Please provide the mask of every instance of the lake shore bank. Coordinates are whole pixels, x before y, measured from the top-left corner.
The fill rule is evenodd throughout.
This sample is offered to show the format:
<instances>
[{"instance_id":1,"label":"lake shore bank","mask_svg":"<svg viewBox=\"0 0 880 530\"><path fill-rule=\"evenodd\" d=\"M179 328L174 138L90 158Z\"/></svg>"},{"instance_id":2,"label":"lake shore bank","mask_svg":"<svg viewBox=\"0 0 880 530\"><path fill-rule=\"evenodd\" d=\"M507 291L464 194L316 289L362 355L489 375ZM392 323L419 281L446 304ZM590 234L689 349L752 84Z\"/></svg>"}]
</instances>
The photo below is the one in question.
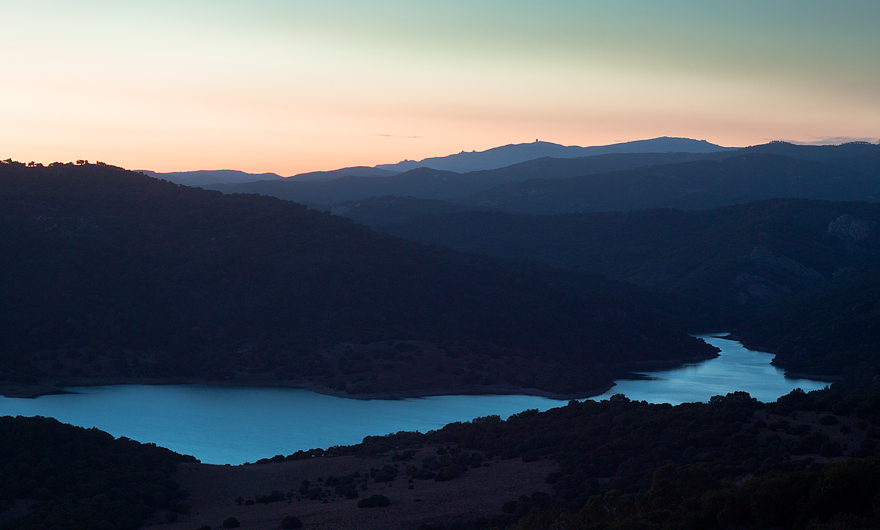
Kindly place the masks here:
<instances>
[{"instance_id":1,"label":"lake shore bank","mask_svg":"<svg viewBox=\"0 0 880 530\"><path fill-rule=\"evenodd\" d=\"M586 399L604 394L615 386L614 380L644 378L640 373L667 370L712 359L718 356L717 352L710 355L702 355L679 359L622 363L611 365L597 365L595 369L605 371L613 375L607 381L577 392L556 392L507 384L463 384L454 386L448 385L416 389L385 390L372 392L353 393L313 381L306 378L279 380L270 374L240 374L233 378L224 380L210 380L198 377L181 377L147 378L113 376L107 377L85 377L67 378L27 385L17 385L0 381L0 396L11 398L37 398L43 396L75 392L75 387L88 387L122 385L195 385L230 388L279 388L300 389L335 397L359 400L384 400L411 399L449 395L524 395L559 400Z\"/></svg>"},{"instance_id":2,"label":"lake shore bank","mask_svg":"<svg viewBox=\"0 0 880 530\"><path fill-rule=\"evenodd\" d=\"M98 379L80 379L49 384L21 385L0 385L0 396L12 398L34 399L42 396L75 393L77 387L93 387L123 385L167 386L184 385L231 388L268 388L304 390L318 394L341 398L357 400L387 400L414 399L438 396L457 395L520 395L540 397L557 400L583 399L603 394L614 386L614 382L585 391L574 393L555 393L532 388L526 388L509 385L470 385L455 387L418 390L385 391L366 394L352 394L323 385L307 382L274 381L269 378L253 378L246 380L211 381L198 378L102 378Z\"/></svg>"}]
</instances>

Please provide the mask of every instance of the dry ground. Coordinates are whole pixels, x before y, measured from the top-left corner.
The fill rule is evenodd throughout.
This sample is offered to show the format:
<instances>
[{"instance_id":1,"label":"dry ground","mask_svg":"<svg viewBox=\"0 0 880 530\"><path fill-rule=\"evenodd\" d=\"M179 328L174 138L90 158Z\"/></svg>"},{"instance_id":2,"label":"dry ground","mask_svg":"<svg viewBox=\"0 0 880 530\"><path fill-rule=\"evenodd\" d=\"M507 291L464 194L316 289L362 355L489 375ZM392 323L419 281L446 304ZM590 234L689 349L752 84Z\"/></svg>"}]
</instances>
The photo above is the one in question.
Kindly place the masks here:
<instances>
[{"instance_id":1,"label":"dry ground","mask_svg":"<svg viewBox=\"0 0 880 530\"><path fill-rule=\"evenodd\" d=\"M414 530L423 524L448 525L457 521L467 522L500 514L503 503L539 491L551 493L543 478L558 469L556 464L546 459L524 464L520 459L486 461L482 467L469 469L460 477L448 481L414 480L410 483L404 472L407 463L420 467L423 458L437 455L437 446L420 447L412 462L398 462L399 474L391 483L377 483L371 479L367 481L367 490L359 491L360 499L379 493L391 499L391 505L383 508L357 508L358 500L331 495L321 500L297 499L296 493L305 479L314 486L322 484L317 480L333 476L339 477L358 472L367 477L372 468L380 469L387 464L393 465L391 456L373 457L351 456L237 466L222 466L199 464L182 465L174 478L190 493L191 512L172 524L161 524L163 514L159 514L146 528L169 530L194 530L206 525L216 529L229 517L237 517L243 530L281 529L281 519L288 515L302 519L305 529ZM239 496L248 499L270 494L274 490L294 493L292 498L268 504L238 505L234 500Z\"/></svg>"}]
</instances>

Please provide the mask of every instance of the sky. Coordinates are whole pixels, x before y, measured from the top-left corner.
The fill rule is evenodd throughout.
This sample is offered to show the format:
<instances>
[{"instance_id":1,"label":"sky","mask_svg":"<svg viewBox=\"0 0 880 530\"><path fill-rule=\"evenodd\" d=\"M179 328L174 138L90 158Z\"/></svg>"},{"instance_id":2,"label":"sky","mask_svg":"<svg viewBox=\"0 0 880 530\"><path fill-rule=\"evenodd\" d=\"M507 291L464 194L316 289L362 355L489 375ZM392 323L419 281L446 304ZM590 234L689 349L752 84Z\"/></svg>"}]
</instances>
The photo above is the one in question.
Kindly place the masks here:
<instances>
[{"instance_id":1,"label":"sky","mask_svg":"<svg viewBox=\"0 0 880 530\"><path fill-rule=\"evenodd\" d=\"M599 145L664 136L696 138L727 146L747 146L774 140L814 143L880 140L880 1L759 1L551 0L535 1L297 0L0 0L0 158L44 163L85 159L136 169L175 171L224 168L284 175L437 156L538 139L568 145Z\"/></svg>"}]
</instances>

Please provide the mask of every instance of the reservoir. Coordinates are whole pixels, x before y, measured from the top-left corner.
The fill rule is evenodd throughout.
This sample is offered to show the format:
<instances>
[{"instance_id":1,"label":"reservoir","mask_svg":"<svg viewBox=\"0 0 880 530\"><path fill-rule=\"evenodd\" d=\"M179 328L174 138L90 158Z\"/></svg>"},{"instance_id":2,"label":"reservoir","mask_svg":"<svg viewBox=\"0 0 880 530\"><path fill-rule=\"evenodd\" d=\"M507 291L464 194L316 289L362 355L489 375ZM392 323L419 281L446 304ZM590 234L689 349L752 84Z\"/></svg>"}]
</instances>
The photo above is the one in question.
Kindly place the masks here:
<instances>
[{"instance_id":1,"label":"reservoir","mask_svg":"<svg viewBox=\"0 0 880 530\"><path fill-rule=\"evenodd\" d=\"M428 431L456 421L468 421L476 417L496 414L504 418L527 409L545 410L564 405L565 401L523 395L443 396L396 400L358 400L333 397L297 389L216 387L191 385L147 386L141 385L70 388L71 393L28 399L0 397L0 415L47 416L75 425L98 428L114 435L156 444L184 454L192 455L206 463L236 464L312 448L359 443L366 435L380 435L401 431ZM737 342L714 336L700 336L705 341L722 349L718 358L665 371L648 374L649 379L620 381L606 394L592 398L601 400L619 392L634 400L676 404L684 402L707 401L713 396L743 390L762 401L772 401L796 388L809 391L825 387L825 382L786 378L783 371L771 365L772 354L748 350Z\"/></svg>"}]
</instances>

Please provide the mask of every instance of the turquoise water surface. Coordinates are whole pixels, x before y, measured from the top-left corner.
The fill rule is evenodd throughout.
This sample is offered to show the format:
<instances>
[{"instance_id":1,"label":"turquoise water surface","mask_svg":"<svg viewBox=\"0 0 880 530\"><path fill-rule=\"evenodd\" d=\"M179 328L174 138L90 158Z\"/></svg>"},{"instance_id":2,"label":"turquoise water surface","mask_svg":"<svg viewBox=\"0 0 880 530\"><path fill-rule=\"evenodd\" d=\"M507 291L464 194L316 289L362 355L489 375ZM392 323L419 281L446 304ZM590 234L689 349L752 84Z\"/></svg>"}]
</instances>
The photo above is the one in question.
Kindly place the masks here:
<instances>
[{"instance_id":1,"label":"turquoise water surface","mask_svg":"<svg viewBox=\"0 0 880 530\"><path fill-rule=\"evenodd\" d=\"M193 455L206 463L235 464L312 448L359 443L366 436L402 431L427 431L455 421L468 421L476 417L497 414L504 418L527 409L545 410L564 405L566 401L519 395L443 396L396 400L358 400L333 397L297 389L216 387L193 385L119 385L67 389L74 393L44 396L34 399L0 398L0 415L45 416L83 427L96 427L114 435L157 444L181 453ZM786 378L783 372L769 364L773 355L747 350L737 342L716 337L700 336L723 351L718 358L672 370L649 374L653 379L619 381L608 393L593 399L604 399L620 392L634 400L677 403L709 400L712 396L742 390L763 401L772 401L798 387L806 391L824 387L827 383Z\"/></svg>"}]
</instances>

